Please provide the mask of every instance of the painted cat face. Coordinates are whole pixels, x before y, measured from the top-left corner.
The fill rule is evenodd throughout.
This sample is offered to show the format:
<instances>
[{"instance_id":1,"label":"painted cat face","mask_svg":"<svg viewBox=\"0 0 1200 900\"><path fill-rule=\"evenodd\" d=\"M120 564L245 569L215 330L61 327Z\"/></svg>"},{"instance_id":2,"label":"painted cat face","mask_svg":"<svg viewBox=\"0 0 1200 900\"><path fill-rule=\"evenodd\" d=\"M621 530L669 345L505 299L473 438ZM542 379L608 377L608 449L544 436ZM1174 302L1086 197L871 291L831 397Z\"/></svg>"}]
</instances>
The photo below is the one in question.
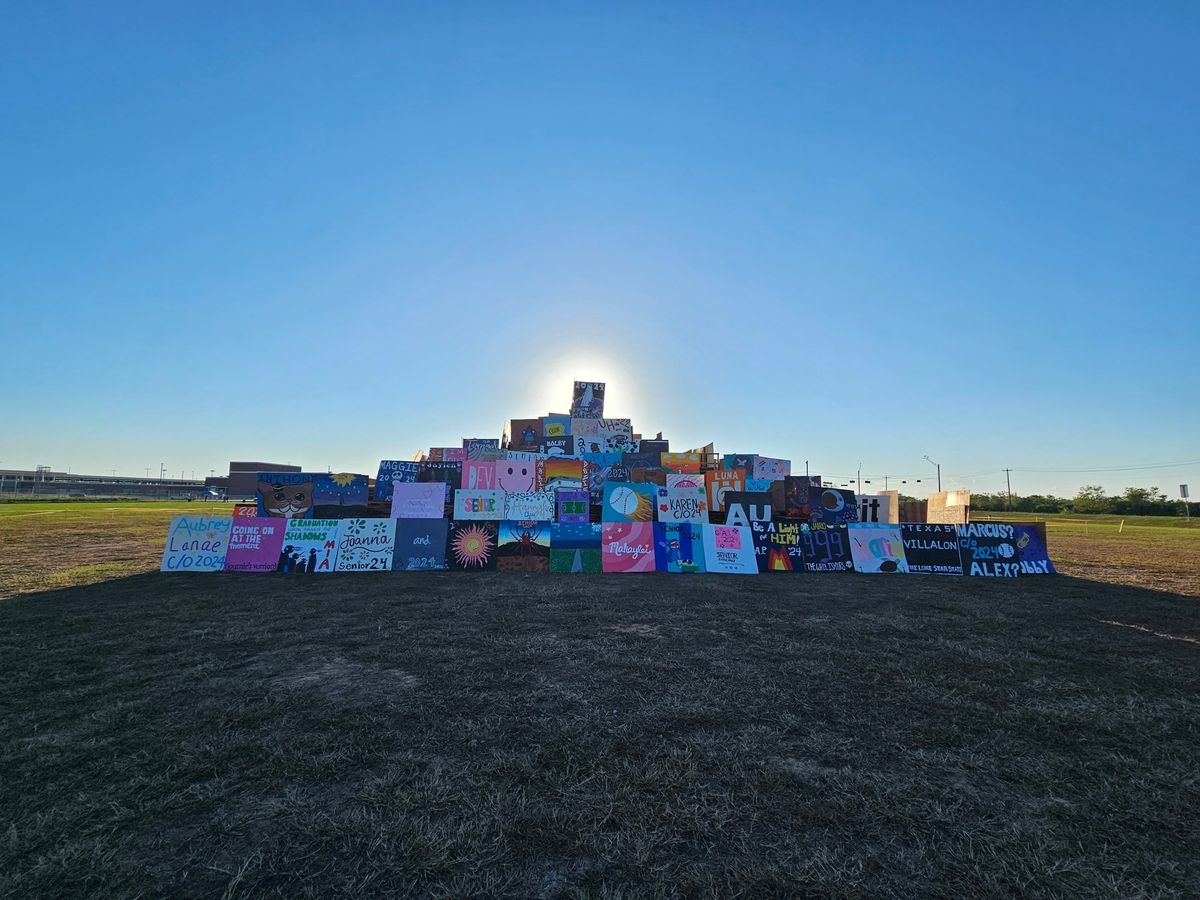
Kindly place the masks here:
<instances>
[{"instance_id":1,"label":"painted cat face","mask_svg":"<svg viewBox=\"0 0 1200 900\"><path fill-rule=\"evenodd\" d=\"M258 491L263 499L264 508L267 516L291 518L305 515L312 507L313 481L285 485L262 481L258 481Z\"/></svg>"},{"instance_id":2,"label":"painted cat face","mask_svg":"<svg viewBox=\"0 0 1200 900\"><path fill-rule=\"evenodd\" d=\"M496 462L497 482L499 488L507 492L529 492L534 490L534 463L529 461L507 460L501 460Z\"/></svg>"}]
</instances>

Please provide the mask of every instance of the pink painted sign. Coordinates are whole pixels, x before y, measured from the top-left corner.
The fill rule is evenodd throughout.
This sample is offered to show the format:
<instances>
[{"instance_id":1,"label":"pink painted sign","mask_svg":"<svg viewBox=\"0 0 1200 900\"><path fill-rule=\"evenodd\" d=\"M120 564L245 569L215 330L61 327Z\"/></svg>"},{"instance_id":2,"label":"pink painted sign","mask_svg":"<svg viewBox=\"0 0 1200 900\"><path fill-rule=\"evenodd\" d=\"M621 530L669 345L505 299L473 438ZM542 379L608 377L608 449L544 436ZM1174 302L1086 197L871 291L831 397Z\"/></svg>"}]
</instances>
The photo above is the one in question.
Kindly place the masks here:
<instances>
[{"instance_id":1,"label":"pink painted sign","mask_svg":"<svg viewBox=\"0 0 1200 900\"><path fill-rule=\"evenodd\" d=\"M225 559L225 570L241 572L273 572L277 570L283 546L284 536L289 520L282 518L256 517L234 517Z\"/></svg>"},{"instance_id":2,"label":"pink painted sign","mask_svg":"<svg viewBox=\"0 0 1200 900\"><path fill-rule=\"evenodd\" d=\"M475 460L467 459L463 464L461 485L464 490L493 490L497 488L496 475L496 460Z\"/></svg>"},{"instance_id":3,"label":"pink painted sign","mask_svg":"<svg viewBox=\"0 0 1200 900\"><path fill-rule=\"evenodd\" d=\"M607 522L602 524L601 547L602 571L607 572L622 573L655 571L653 522Z\"/></svg>"}]
</instances>

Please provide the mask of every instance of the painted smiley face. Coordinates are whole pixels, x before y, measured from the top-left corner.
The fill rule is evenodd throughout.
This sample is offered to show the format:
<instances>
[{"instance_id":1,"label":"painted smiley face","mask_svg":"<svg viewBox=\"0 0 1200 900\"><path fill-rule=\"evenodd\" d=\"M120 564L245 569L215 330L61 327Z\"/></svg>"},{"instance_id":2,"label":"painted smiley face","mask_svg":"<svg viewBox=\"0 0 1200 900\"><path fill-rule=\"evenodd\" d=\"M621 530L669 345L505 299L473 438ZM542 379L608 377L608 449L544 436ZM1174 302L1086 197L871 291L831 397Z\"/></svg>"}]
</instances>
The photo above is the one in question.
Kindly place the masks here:
<instances>
[{"instance_id":1,"label":"painted smiley face","mask_svg":"<svg viewBox=\"0 0 1200 900\"><path fill-rule=\"evenodd\" d=\"M504 460L497 462L497 483L500 489L510 493L517 492L529 492L534 490L534 467L532 463L525 461Z\"/></svg>"}]
</instances>

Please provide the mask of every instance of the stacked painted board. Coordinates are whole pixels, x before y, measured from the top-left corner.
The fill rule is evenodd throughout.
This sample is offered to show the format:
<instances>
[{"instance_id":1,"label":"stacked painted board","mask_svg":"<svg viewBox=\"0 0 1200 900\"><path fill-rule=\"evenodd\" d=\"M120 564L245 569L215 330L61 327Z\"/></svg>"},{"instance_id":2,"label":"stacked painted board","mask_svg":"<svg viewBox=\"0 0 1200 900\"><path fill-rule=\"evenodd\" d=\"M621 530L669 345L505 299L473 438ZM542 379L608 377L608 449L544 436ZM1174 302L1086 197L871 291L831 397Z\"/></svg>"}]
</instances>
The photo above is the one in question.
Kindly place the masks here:
<instances>
[{"instance_id":1,"label":"stacked painted board","mask_svg":"<svg viewBox=\"0 0 1200 900\"><path fill-rule=\"evenodd\" d=\"M660 522L554 522L546 520L471 520L374 518L314 519L247 516L219 517L187 515L173 518L162 558L163 572L278 572L302 574L374 571L489 571L728 573L906 573L1010 577L1054 573L1039 533L1034 526L993 522L964 525L855 523L816 530L788 520L754 521L749 526Z\"/></svg>"},{"instance_id":2,"label":"stacked painted board","mask_svg":"<svg viewBox=\"0 0 1200 900\"><path fill-rule=\"evenodd\" d=\"M960 525L888 522L885 497L859 498L850 491L824 486L819 476L792 476L788 460L749 454L716 455L710 448L673 453L661 437L647 441L634 433L629 419L603 419L603 383L577 382L570 413L509 421L499 439L464 438L461 447L434 448L417 460L382 460L372 492L366 475L292 472L260 472L257 501L230 517L180 516L172 522L162 560L163 571L281 572L303 574L370 571L488 571L728 573L733 574L827 572L912 573L1013 577L1053 572L1041 534L1032 526L997 523Z\"/></svg>"}]
</instances>

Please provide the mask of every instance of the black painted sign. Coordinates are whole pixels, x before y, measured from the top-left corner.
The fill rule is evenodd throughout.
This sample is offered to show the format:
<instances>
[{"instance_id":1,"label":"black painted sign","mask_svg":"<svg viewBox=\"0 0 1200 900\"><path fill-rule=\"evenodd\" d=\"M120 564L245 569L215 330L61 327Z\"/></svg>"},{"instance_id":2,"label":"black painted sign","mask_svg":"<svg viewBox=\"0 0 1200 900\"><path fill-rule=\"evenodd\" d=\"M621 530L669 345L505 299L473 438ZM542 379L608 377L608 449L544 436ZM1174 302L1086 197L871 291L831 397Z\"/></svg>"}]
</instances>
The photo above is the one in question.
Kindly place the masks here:
<instances>
[{"instance_id":1,"label":"black painted sign","mask_svg":"<svg viewBox=\"0 0 1200 900\"><path fill-rule=\"evenodd\" d=\"M758 568L760 572L785 572L800 573L804 571L802 536L804 526L801 521L793 519L779 519L771 521L751 521L751 532L754 544Z\"/></svg>"},{"instance_id":2,"label":"black painted sign","mask_svg":"<svg viewBox=\"0 0 1200 900\"><path fill-rule=\"evenodd\" d=\"M461 461L438 461L426 460L421 462L417 478L418 482L445 482L455 489L461 488L462 466Z\"/></svg>"},{"instance_id":3,"label":"black painted sign","mask_svg":"<svg viewBox=\"0 0 1200 900\"><path fill-rule=\"evenodd\" d=\"M771 493L767 492L743 492L727 491L724 496L726 515L725 525L748 526L754 521L770 521L773 517Z\"/></svg>"},{"instance_id":4,"label":"black painted sign","mask_svg":"<svg viewBox=\"0 0 1200 900\"><path fill-rule=\"evenodd\" d=\"M958 536L955 526L947 524L931 524L911 523L900 526L909 573L956 575L963 575L963 570Z\"/></svg>"},{"instance_id":5,"label":"black painted sign","mask_svg":"<svg viewBox=\"0 0 1200 900\"><path fill-rule=\"evenodd\" d=\"M831 526L812 528L801 533L801 543L805 567L807 572L853 572L854 568L847 528L844 524Z\"/></svg>"}]
</instances>

